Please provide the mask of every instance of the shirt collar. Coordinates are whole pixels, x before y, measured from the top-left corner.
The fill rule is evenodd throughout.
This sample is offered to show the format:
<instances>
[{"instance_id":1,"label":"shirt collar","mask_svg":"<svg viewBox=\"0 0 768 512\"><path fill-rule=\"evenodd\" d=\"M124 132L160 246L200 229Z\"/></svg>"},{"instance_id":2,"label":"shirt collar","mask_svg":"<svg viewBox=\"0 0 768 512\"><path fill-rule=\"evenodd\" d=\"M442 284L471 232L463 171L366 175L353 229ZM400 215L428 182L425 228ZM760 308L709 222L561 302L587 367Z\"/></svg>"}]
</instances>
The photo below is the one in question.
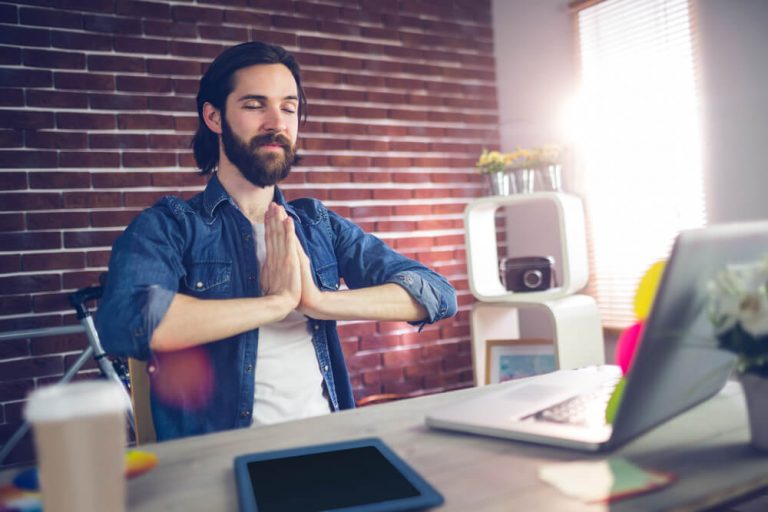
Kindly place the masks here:
<instances>
[{"instance_id":1,"label":"shirt collar","mask_svg":"<svg viewBox=\"0 0 768 512\"><path fill-rule=\"evenodd\" d=\"M211 219L214 215L215 211L220 204L224 202L229 202L234 205L235 204L231 197L220 183L216 172L214 172L211 177L203 193L203 206L205 214ZM273 201L284 207L287 213L297 220L299 220L294 207L286 202L283 194L280 189L276 185L274 193Z\"/></svg>"}]
</instances>

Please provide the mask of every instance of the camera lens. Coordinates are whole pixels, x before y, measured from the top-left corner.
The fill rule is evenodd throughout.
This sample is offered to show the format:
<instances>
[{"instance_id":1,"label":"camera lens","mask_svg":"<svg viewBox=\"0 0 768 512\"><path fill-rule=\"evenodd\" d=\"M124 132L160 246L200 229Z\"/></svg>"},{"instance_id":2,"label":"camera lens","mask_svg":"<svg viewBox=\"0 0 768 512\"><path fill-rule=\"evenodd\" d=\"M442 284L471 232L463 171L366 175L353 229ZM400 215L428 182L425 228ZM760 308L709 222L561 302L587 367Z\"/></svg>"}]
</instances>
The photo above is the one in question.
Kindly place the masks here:
<instances>
[{"instance_id":1,"label":"camera lens","mask_svg":"<svg viewBox=\"0 0 768 512\"><path fill-rule=\"evenodd\" d=\"M523 275L523 282L525 286L529 289L536 289L540 287L543 281L543 276L541 271L537 270L526 270Z\"/></svg>"}]
</instances>

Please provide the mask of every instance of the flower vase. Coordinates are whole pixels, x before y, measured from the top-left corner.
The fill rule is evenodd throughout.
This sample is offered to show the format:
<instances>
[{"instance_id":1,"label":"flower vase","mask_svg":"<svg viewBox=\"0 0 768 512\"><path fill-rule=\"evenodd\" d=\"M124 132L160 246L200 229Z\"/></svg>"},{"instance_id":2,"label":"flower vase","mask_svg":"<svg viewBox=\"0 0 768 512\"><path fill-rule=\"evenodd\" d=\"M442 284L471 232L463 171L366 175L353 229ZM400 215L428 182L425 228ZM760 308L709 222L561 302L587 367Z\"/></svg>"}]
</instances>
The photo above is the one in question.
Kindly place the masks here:
<instances>
[{"instance_id":1,"label":"flower vase","mask_svg":"<svg viewBox=\"0 0 768 512\"><path fill-rule=\"evenodd\" d=\"M490 192L492 196L508 196L515 191L511 188L512 184L509 173L503 172L494 172L486 174L490 185Z\"/></svg>"},{"instance_id":2,"label":"flower vase","mask_svg":"<svg viewBox=\"0 0 768 512\"><path fill-rule=\"evenodd\" d=\"M746 373L739 376L745 397L749 422L752 446L761 451L768 452L768 379L754 374Z\"/></svg>"}]
</instances>

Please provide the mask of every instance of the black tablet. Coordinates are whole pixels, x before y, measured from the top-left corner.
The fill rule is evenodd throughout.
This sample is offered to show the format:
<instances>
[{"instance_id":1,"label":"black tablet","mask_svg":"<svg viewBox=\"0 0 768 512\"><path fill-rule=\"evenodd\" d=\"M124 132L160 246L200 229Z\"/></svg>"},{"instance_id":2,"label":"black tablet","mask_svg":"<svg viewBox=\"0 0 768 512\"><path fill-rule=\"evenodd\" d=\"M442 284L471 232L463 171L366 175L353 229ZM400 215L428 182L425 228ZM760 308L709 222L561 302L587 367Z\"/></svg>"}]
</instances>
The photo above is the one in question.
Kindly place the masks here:
<instances>
[{"instance_id":1,"label":"black tablet","mask_svg":"<svg viewBox=\"0 0 768 512\"><path fill-rule=\"evenodd\" d=\"M349 511L362 512L402 511L426 508L441 505L444 498L378 438L369 438L350 441L238 456L234 463L241 512Z\"/></svg>"}]
</instances>

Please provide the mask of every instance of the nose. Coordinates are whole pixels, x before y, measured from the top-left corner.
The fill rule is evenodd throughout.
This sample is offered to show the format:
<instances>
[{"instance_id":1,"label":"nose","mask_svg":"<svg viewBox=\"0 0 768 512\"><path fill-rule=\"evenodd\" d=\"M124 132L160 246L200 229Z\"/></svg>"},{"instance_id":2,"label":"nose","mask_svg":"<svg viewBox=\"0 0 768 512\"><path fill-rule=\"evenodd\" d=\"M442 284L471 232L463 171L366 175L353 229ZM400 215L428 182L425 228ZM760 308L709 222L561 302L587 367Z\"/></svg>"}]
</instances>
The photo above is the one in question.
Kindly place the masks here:
<instances>
[{"instance_id":1,"label":"nose","mask_svg":"<svg viewBox=\"0 0 768 512\"><path fill-rule=\"evenodd\" d=\"M263 121L263 130L278 133L284 132L287 128L287 124L279 107L271 107L266 109Z\"/></svg>"}]
</instances>

